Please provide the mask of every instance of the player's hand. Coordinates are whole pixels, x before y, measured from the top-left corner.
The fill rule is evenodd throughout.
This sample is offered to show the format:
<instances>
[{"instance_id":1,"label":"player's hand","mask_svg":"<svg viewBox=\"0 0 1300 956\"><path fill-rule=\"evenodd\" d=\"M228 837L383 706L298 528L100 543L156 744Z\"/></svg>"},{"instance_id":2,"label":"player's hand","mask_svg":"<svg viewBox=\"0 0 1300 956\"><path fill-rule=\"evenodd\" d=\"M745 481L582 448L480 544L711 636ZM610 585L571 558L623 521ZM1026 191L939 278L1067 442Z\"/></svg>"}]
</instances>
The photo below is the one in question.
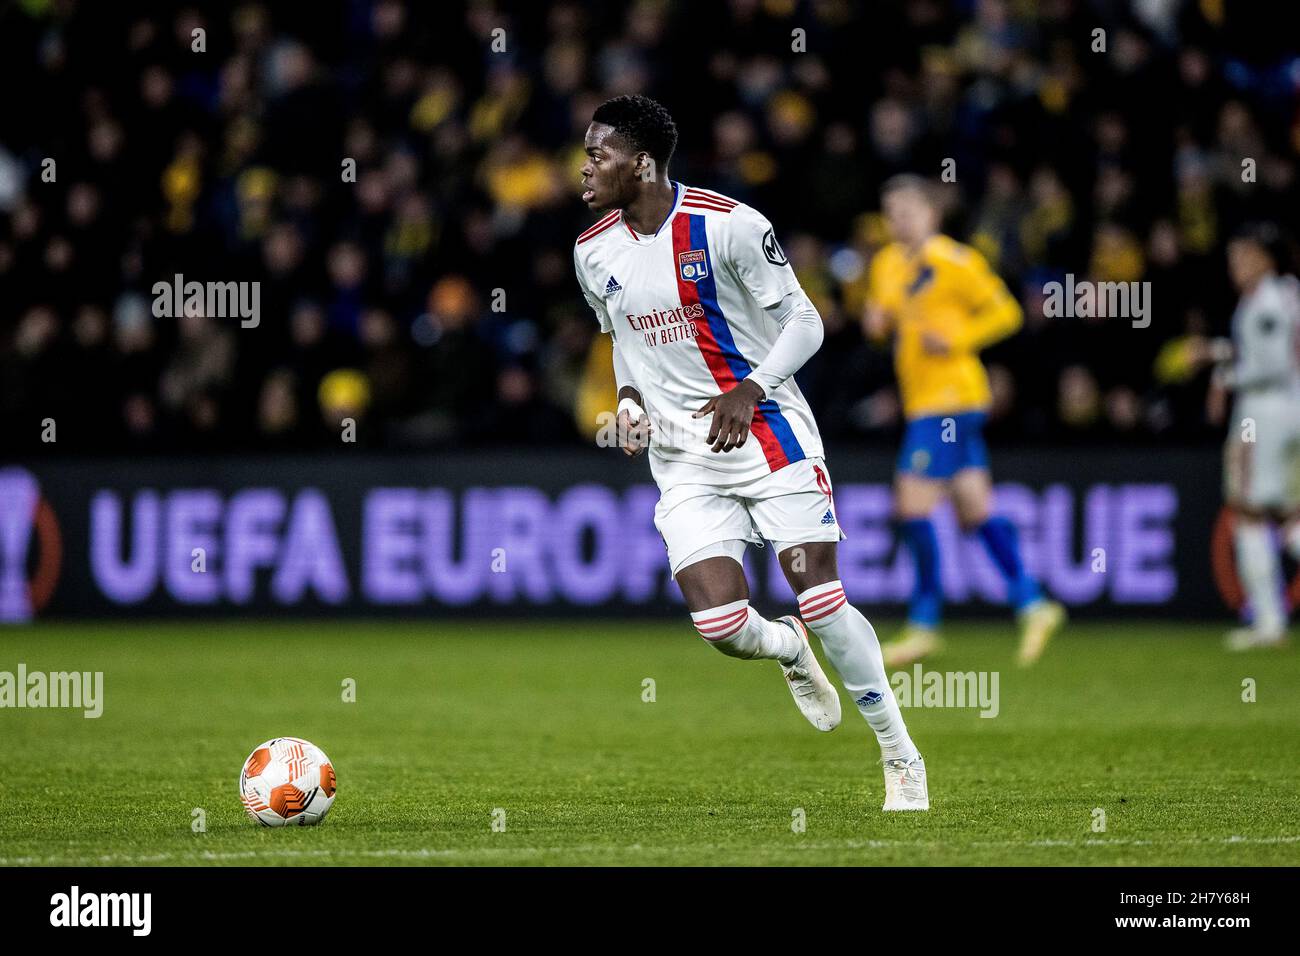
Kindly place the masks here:
<instances>
[{"instance_id":1,"label":"player's hand","mask_svg":"<svg viewBox=\"0 0 1300 956\"><path fill-rule=\"evenodd\" d=\"M707 440L713 452L726 452L744 445L748 437L756 404L765 397L760 386L748 379L744 379L737 386L711 399L692 415L695 419L711 414L713 418Z\"/></svg>"},{"instance_id":2,"label":"player's hand","mask_svg":"<svg viewBox=\"0 0 1300 956\"><path fill-rule=\"evenodd\" d=\"M1234 349L1231 341L1223 338L1209 338L1199 335L1193 335L1188 338L1187 352L1189 364L1195 369L1199 369L1207 365L1213 365L1225 363L1232 360L1234 353Z\"/></svg>"},{"instance_id":3,"label":"player's hand","mask_svg":"<svg viewBox=\"0 0 1300 956\"><path fill-rule=\"evenodd\" d=\"M1223 424L1227 417L1228 395L1229 390L1220 366L1212 375L1206 397L1206 418L1209 424L1217 427Z\"/></svg>"},{"instance_id":4,"label":"player's hand","mask_svg":"<svg viewBox=\"0 0 1300 956\"><path fill-rule=\"evenodd\" d=\"M1231 362L1235 355L1235 348L1231 339L1217 337L1209 340L1206 350L1208 360L1213 363L1220 364Z\"/></svg>"},{"instance_id":5,"label":"player's hand","mask_svg":"<svg viewBox=\"0 0 1300 956\"><path fill-rule=\"evenodd\" d=\"M951 347L946 339L936 333L929 331L924 331L921 336L921 342L923 350L928 354L936 356L948 356L951 352Z\"/></svg>"},{"instance_id":6,"label":"player's hand","mask_svg":"<svg viewBox=\"0 0 1300 956\"><path fill-rule=\"evenodd\" d=\"M620 411L617 417L617 434L620 447L628 457L636 457L644 452L650 444L650 439L653 432L653 426L648 416L644 415L634 421L628 411Z\"/></svg>"},{"instance_id":7,"label":"player's hand","mask_svg":"<svg viewBox=\"0 0 1300 956\"><path fill-rule=\"evenodd\" d=\"M889 321L886 312L878 306L868 305L864 310L862 321L862 330L865 338L872 342L881 342L889 336Z\"/></svg>"}]
</instances>

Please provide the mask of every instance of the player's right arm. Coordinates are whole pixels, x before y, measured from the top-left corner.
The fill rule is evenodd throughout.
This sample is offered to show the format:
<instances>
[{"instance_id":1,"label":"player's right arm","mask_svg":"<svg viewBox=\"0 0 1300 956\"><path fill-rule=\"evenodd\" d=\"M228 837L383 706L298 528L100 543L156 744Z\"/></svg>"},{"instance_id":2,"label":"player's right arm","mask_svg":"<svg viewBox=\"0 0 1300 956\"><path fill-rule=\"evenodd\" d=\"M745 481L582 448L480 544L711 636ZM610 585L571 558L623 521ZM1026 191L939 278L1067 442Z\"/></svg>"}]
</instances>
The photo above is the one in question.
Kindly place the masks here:
<instances>
[{"instance_id":1,"label":"player's right arm","mask_svg":"<svg viewBox=\"0 0 1300 956\"><path fill-rule=\"evenodd\" d=\"M873 257L868 279L868 289L862 321L862 330L865 337L871 342L884 343L894 330L894 315L889 303L887 256L886 250L882 250Z\"/></svg>"},{"instance_id":2,"label":"player's right arm","mask_svg":"<svg viewBox=\"0 0 1300 956\"><path fill-rule=\"evenodd\" d=\"M634 381L630 368L620 350L616 337L613 343L613 362L618 390L617 431L620 446L626 455L633 458L640 454L649 446L653 428L650 420L642 405L642 396Z\"/></svg>"},{"instance_id":3,"label":"player's right arm","mask_svg":"<svg viewBox=\"0 0 1300 956\"><path fill-rule=\"evenodd\" d=\"M653 429L649 417L644 410L641 392L636 386L631 369L620 349L611 318L603 300L588 288L581 259L575 245L575 271L583 297L598 319L601 331L611 335L614 372L617 386L618 408L616 414L617 440L624 453L630 457L638 456L648 447Z\"/></svg>"}]
</instances>

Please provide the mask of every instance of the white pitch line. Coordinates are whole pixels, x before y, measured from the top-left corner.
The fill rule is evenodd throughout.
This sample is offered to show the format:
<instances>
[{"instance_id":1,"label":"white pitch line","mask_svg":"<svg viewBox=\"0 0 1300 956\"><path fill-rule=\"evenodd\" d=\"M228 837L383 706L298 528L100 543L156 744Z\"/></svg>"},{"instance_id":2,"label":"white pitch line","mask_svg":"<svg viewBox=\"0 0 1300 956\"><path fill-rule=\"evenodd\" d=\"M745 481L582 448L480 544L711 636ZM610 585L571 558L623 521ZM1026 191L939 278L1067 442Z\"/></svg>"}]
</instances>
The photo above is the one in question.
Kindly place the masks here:
<instances>
[{"instance_id":1,"label":"white pitch line","mask_svg":"<svg viewBox=\"0 0 1300 956\"><path fill-rule=\"evenodd\" d=\"M196 863L267 859L323 859L333 857L387 859L449 859L483 857L504 857L568 853L606 853L613 854L648 851L666 853L705 850L711 852L807 852L821 850L919 848L1064 848L1271 845L1300 843L1300 835L1249 837L1235 835L1216 839L1149 840L1118 838L1092 838L1081 840L1056 839L954 842L950 841L849 840L814 843L794 840L788 845L742 846L715 844L695 844L672 846L557 845L548 847L396 848L372 850L351 850L346 848L249 850L245 851L197 851L189 853L123 854L32 857L0 857L0 866L63 865L122 865L176 862Z\"/></svg>"}]
</instances>

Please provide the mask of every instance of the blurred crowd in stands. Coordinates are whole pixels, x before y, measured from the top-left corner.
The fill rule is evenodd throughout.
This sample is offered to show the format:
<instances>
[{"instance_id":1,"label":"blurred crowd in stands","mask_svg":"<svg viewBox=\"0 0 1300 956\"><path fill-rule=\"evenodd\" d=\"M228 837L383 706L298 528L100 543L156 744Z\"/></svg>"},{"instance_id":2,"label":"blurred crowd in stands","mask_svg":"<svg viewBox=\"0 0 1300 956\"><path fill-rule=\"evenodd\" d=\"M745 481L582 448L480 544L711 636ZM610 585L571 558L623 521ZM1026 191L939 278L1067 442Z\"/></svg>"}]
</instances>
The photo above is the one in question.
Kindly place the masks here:
<instances>
[{"instance_id":1,"label":"blurred crowd in stands","mask_svg":"<svg viewBox=\"0 0 1300 956\"><path fill-rule=\"evenodd\" d=\"M14 455L45 451L42 422L54 421L59 452L278 451L338 447L341 419L354 418L358 445L387 449L591 443L598 413L615 404L607 343L579 295L572 269L572 241L592 220L578 199L582 133L603 98L635 91L658 97L674 114L682 136L670 175L753 204L769 218L826 324L826 344L798 378L831 442L892 442L900 425L889 353L864 341L860 322L868 263L885 239L877 187L895 172L955 173L947 229L987 255L1025 306L1025 330L986 352L995 394L989 437L1010 443L1214 441L1204 410L1206 372L1192 359L1203 336L1226 333L1235 298L1223 264L1225 239L1246 219L1300 223L1300 52L1272 5L1220 0L728 0L518 3L327 0L317 3L102 3L89 0L17 0L0 18L0 441ZM1044 317L1044 285L1070 273L1080 279L1151 282L1151 321ZM153 285L184 281L260 282L259 325L214 315L155 316Z\"/></svg>"}]
</instances>

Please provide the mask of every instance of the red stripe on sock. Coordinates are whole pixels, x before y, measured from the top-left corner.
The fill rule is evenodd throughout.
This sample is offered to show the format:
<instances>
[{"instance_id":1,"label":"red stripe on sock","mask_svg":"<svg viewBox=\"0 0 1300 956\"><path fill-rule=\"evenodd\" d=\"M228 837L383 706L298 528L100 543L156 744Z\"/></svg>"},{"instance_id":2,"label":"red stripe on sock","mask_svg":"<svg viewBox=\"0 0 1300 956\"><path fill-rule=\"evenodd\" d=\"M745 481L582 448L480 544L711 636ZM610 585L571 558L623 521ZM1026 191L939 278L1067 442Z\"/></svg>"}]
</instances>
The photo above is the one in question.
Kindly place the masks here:
<instances>
[{"instance_id":1,"label":"red stripe on sock","mask_svg":"<svg viewBox=\"0 0 1300 956\"><path fill-rule=\"evenodd\" d=\"M701 634L706 636L715 634L721 631L734 630L746 622L748 614L748 608L744 608L739 611L721 618L715 618L706 626L702 623L696 623L696 628Z\"/></svg>"},{"instance_id":2,"label":"red stripe on sock","mask_svg":"<svg viewBox=\"0 0 1300 956\"><path fill-rule=\"evenodd\" d=\"M810 623L823 619L836 611L847 602L847 597L841 595L836 603L822 611L812 615L806 613L803 615L805 622Z\"/></svg>"},{"instance_id":3,"label":"red stripe on sock","mask_svg":"<svg viewBox=\"0 0 1300 956\"><path fill-rule=\"evenodd\" d=\"M819 609L835 599L844 595L843 588L838 588L833 590L806 600L800 604L800 608L801 612L815 611Z\"/></svg>"},{"instance_id":4,"label":"red stripe on sock","mask_svg":"<svg viewBox=\"0 0 1300 956\"><path fill-rule=\"evenodd\" d=\"M705 630L697 628L702 638L708 641L714 642L727 639L743 631L748 625L748 616L744 615L738 622L722 625Z\"/></svg>"},{"instance_id":5,"label":"red stripe on sock","mask_svg":"<svg viewBox=\"0 0 1300 956\"><path fill-rule=\"evenodd\" d=\"M748 605L732 612L716 617L705 619L694 620L695 626L707 625L722 621L726 621L734 618L738 615L748 612Z\"/></svg>"},{"instance_id":6,"label":"red stripe on sock","mask_svg":"<svg viewBox=\"0 0 1300 956\"><path fill-rule=\"evenodd\" d=\"M722 634L712 635L707 635L701 634L702 638L710 642L716 642L728 639L743 631L747 622L742 622L741 624L730 631Z\"/></svg>"},{"instance_id":7,"label":"red stripe on sock","mask_svg":"<svg viewBox=\"0 0 1300 956\"><path fill-rule=\"evenodd\" d=\"M701 635L709 638L716 637L719 633L726 632L730 633L743 627L747 624L747 618L725 624L705 629L697 628Z\"/></svg>"}]
</instances>

